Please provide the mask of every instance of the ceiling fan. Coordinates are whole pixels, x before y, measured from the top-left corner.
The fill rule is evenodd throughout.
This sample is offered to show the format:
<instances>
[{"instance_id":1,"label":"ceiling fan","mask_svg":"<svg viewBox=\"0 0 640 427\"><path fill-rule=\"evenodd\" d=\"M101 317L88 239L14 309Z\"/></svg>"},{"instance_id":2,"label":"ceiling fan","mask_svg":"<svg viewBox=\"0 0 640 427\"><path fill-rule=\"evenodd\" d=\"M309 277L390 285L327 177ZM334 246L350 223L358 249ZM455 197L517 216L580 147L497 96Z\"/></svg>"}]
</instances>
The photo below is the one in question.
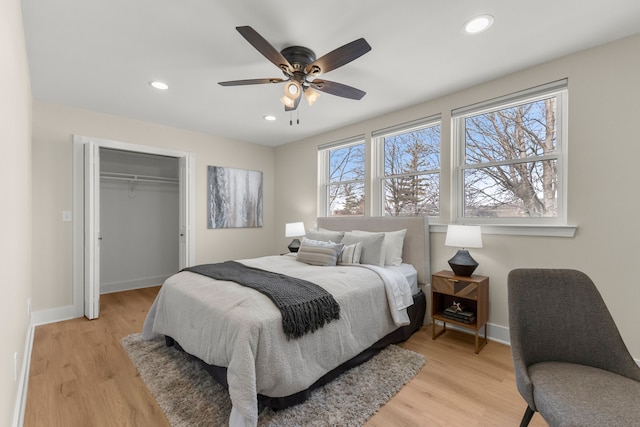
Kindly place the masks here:
<instances>
[{"instance_id":1,"label":"ceiling fan","mask_svg":"<svg viewBox=\"0 0 640 427\"><path fill-rule=\"evenodd\" d=\"M256 49L283 72L285 78L266 78L218 82L223 86L233 86L278 83L285 83L284 95L281 100L285 106L285 111L292 111L297 109L303 94L311 106L320 95L317 91L355 100L359 100L367 93L356 88L344 84L317 78L320 74L326 73L344 65L358 58L372 49L363 37L342 46L317 59L315 54L311 49L300 46L289 46L279 52L272 45L250 26L235 27L239 33Z\"/></svg>"}]
</instances>

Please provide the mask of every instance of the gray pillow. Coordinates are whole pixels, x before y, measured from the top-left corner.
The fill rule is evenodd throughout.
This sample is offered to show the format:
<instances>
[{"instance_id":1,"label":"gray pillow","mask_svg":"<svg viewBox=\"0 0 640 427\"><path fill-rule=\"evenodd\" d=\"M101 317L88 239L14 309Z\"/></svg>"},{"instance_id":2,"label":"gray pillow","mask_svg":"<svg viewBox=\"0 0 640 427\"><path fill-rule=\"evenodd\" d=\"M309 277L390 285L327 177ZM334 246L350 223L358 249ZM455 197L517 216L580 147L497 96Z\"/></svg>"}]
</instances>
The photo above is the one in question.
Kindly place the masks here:
<instances>
[{"instance_id":1,"label":"gray pillow","mask_svg":"<svg viewBox=\"0 0 640 427\"><path fill-rule=\"evenodd\" d=\"M346 232L341 242L345 245L352 245L360 242L362 245L362 250L360 260L360 264L368 264L380 266L384 266L385 256L383 249L383 243L385 235L384 233L379 233L363 235L355 234L351 232Z\"/></svg>"},{"instance_id":2,"label":"gray pillow","mask_svg":"<svg viewBox=\"0 0 640 427\"><path fill-rule=\"evenodd\" d=\"M401 230L395 231L384 232L385 236L383 244L385 255L385 265L400 265L402 262L402 256L404 240L406 232L406 228ZM353 234L360 234L364 235L371 234L376 234L371 232L357 230L353 230Z\"/></svg>"},{"instance_id":3,"label":"gray pillow","mask_svg":"<svg viewBox=\"0 0 640 427\"><path fill-rule=\"evenodd\" d=\"M342 231L334 231L324 230L318 231L312 230L308 230L305 236L309 239L319 241L329 242L340 243L345 233Z\"/></svg>"},{"instance_id":4,"label":"gray pillow","mask_svg":"<svg viewBox=\"0 0 640 427\"><path fill-rule=\"evenodd\" d=\"M344 245L340 243L329 243L320 241L310 240L304 237L296 256L297 261L312 265L321 266L335 266L337 262L338 257L342 251Z\"/></svg>"}]
</instances>

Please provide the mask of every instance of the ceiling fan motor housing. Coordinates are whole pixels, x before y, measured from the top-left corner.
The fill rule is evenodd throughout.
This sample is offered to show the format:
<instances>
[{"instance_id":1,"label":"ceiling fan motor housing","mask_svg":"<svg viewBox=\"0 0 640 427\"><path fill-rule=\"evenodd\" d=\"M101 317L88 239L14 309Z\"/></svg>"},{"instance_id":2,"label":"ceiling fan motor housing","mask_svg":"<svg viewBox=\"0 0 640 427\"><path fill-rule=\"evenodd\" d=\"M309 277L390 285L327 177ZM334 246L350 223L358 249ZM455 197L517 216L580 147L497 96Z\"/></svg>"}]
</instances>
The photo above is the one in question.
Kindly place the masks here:
<instances>
[{"instance_id":1,"label":"ceiling fan motor housing","mask_svg":"<svg viewBox=\"0 0 640 427\"><path fill-rule=\"evenodd\" d=\"M306 66L312 63L316 60L316 55L312 50L302 46L292 46L283 49L280 53L286 58L293 67L295 72L303 72Z\"/></svg>"}]
</instances>

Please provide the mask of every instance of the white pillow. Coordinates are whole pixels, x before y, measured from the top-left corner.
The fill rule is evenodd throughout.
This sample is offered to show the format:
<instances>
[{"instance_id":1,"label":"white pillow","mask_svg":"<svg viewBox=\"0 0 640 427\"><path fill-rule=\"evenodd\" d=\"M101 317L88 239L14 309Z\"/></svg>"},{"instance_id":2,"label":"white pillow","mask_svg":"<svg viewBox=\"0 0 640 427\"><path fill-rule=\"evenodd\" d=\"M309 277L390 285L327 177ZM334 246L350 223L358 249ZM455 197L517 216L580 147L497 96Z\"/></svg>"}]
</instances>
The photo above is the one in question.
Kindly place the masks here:
<instances>
[{"instance_id":1,"label":"white pillow","mask_svg":"<svg viewBox=\"0 0 640 427\"><path fill-rule=\"evenodd\" d=\"M384 265L392 265L396 266L402 264L402 255L404 240L406 233L406 229L403 230L384 232L384 243L383 241L385 257ZM354 235L355 234L365 235L378 234L377 232L370 232L358 230L353 230Z\"/></svg>"},{"instance_id":2,"label":"white pillow","mask_svg":"<svg viewBox=\"0 0 640 427\"><path fill-rule=\"evenodd\" d=\"M356 244L344 246L342 252L338 258L337 264L359 264L361 256L362 250L362 245L359 241Z\"/></svg>"}]
</instances>

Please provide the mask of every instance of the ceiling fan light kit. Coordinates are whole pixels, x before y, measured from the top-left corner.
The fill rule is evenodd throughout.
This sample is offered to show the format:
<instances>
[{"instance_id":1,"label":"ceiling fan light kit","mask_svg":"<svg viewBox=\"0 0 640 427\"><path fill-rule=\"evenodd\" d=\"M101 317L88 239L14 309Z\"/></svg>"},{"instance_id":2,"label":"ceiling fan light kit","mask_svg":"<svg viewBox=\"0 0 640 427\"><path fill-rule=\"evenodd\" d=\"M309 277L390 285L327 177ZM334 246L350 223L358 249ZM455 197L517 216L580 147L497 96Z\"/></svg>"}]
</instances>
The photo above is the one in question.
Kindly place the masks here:
<instances>
[{"instance_id":1,"label":"ceiling fan light kit","mask_svg":"<svg viewBox=\"0 0 640 427\"><path fill-rule=\"evenodd\" d=\"M285 111L293 111L297 109L303 92L310 106L321 96L317 91L328 93L337 96L357 100L361 99L367 93L360 90L344 84L317 78L320 74L326 73L353 61L372 49L363 37L338 48L317 59L315 54L312 50L302 46L290 46L278 51L271 44L252 28L248 26L235 27L241 35L265 57L282 71L284 78L267 78L218 82L223 86L232 86L279 83L285 83L284 95L280 100L285 106Z\"/></svg>"}]
</instances>

